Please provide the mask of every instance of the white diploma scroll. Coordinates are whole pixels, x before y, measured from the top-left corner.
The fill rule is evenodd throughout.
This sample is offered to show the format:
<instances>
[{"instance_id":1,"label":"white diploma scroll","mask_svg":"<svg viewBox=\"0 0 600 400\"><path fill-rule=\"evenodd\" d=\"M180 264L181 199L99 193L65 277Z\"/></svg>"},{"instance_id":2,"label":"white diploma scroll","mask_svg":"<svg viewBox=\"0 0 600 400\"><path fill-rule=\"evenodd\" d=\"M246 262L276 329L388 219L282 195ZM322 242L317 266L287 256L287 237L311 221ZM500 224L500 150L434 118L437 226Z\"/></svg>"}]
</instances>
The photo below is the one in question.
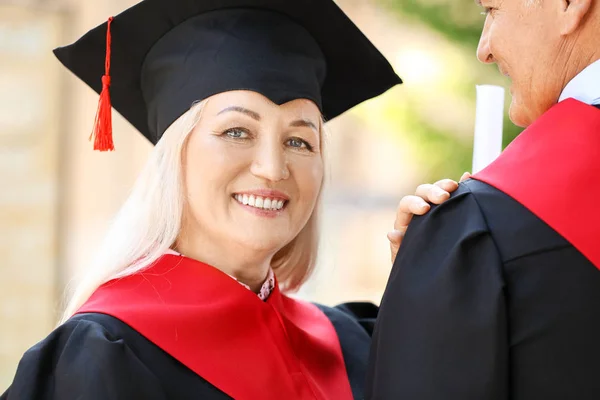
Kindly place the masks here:
<instances>
[{"instance_id":1,"label":"white diploma scroll","mask_svg":"<svg viewBox=\"0 0 600 400\"><path fill-rule=\"evenodd\" d=\"M474 139L473 160L472 173L474 174L483 169L498 157L502 150L503 119L504 109L504 101L505 91L503 87L491 85L478 85L476 88L476 113Z\"/></svg>"}]
</instances>

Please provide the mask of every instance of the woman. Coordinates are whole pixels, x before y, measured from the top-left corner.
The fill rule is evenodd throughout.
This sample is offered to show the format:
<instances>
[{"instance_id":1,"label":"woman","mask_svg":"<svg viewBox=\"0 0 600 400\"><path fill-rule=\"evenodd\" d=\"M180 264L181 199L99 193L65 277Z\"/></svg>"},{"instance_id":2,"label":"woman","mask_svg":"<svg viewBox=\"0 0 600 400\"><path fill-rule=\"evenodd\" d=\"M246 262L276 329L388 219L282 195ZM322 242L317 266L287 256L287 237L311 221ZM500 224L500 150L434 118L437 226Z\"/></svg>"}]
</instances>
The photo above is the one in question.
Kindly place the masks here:
<instances>
[{"instance_id":1,"label":"woman","mask_svg":"<svg viewBox=\"0 0 600 400\"><path fill-rule=\"evenodd\" d=\"M282 292L295 290L310 276L316 253L316 219L324 172L323 120L331 118L401 82L384 58L331 1L233 0L145 0L88 33L73 45L55 50L60 62L101 94L94 148L111 151L110 103L157 147L110 230L99 257L77 289L58 328L23 356L14 381L2 400L59 399L361 399L375 306L351 303L333 309L292 299ZM97 83L106 57L102 88Z\"/></svg>"}]
</instances>

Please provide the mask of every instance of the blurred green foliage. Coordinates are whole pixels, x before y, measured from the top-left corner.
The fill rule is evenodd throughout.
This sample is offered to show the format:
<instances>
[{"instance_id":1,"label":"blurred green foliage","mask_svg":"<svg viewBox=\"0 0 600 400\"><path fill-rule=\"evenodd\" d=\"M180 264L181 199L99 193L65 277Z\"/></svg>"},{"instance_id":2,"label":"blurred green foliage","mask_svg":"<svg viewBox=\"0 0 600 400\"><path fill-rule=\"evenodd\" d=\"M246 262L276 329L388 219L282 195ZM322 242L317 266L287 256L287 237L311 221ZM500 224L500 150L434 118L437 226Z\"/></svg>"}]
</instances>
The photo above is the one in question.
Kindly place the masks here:
<instances>
[{"instance_id":1,"label":"blurred green foliage","mask_svg":"<svg viewBox=\"0 0 600 400\"><path fill-rule=\"evenodd\" d=\"M381 6L388 9L402 21L416 22L440 34L463 55L465 65L460 69L462 73L452 77L452 91L454 96L458 96L472 105L474 120L476 96L475 86L479 84L493 84L507 87L509 81L500 74L495 64L487 65L480 63L476 57L476 51L485 17L481 15L483 9L476 5L473 0L378 0ZM391 122L405 132L409 126L411 140L417 155L415 161L426 168L424 180L431 181L444 177L457 178L462 172L471 170L472 156L472 137L464 132L453 132L451 128L441 128L432 122L430 114L418 112L410 102L402 101L402 108L409 108L403 112L387 113L385 118L396 119L396 123ZM510 95L507 89L503 141L505 146L521 132L521 128L515 126L508 118L508 109L510 102ZM453 69L452 60L442 67ZM446 103L440 106L452 108L454 104ZM402 117L410 120L399 121Z\"/></svg>"}]
</instances>

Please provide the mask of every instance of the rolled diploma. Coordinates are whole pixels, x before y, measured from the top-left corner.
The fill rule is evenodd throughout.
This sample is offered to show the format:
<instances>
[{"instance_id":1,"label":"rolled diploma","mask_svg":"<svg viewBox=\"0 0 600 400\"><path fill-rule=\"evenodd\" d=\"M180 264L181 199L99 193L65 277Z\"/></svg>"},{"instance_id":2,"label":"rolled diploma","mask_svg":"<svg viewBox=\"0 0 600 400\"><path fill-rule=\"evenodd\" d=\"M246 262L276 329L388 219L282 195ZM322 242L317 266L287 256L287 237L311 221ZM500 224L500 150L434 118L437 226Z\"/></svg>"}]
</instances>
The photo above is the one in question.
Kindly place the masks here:
<instances>
[{"instance_id":1,"label":"rolled diploma","mask_svg":"<svg viewBox=\"0 0 600 400\"><path fill-rule=\"evenodd\" d=\"M503 112L504 114L504 99L505 91L503 87L491 85L476 85L476 110L472 173L474 174L482 170L499 156L502 150Z\"/></svg>"}]
</instances>

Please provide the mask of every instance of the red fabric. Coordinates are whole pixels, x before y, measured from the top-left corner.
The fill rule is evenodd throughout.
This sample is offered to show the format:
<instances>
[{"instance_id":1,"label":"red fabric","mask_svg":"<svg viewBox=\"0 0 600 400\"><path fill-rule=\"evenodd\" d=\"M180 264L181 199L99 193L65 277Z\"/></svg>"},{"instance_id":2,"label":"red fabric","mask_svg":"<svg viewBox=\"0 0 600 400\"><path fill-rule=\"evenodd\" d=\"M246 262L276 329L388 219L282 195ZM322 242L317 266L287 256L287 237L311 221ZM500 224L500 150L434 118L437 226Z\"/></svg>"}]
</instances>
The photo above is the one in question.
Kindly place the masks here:
<instances>
[{"instance_id":1,"label":"red fabric","mask_svg":"<svg viewBox=\"0 0 600 400\"><path fill-rule=\"evenodd\" d=\"M573 99L567 99L557 104L530 126L510 144L498 159L473 177L504 192L523 205L567 240L596 266L600 270L600 212L596 211L600 195L600 110Z\"/></svg>"},{"instance_id":2,"label":"red fabric","mask_svg":"<svg viewBox=\"0 0 600 400\"><path fill-rule=\"evenodd\" d=\"M257 294L260 299L264 301L269 297L275 286L275 278L273 270L271 268L268 273L267 278L261 287ZM249 290L253 290L249 286L239 281L234 276L228 275L235 280L244 287ZM171 249L170 249L164 254L170 254L178 256L182 256L183 255Z\"/></svg>"},{"instance_id":3,"label":"red fabric","mask_svg":"<svg viewBox=\"0 0 600 400\"><path fill-rule=\"evenodd\" d=\"M77 313L96 312L111 315L123 321L206 380L233 398L242 400L271 399L325 399L338 400L353 399L337 334L329 319L314 305L287 297L280 292L277 285L267 300L263 302L256 295L219 270L183 256L165 255L151 267L141 273L107 283L98 289Z\"/></svg>"},{"instance_id":4,"label":"red fabric","mask_svg":"<svg viewBox=\"0 0 600 400\"><path fill-rule=\"evenodd\" d=\"M110 73L111 51L111 25L113 17L108 18L106 45L105 68L105 74L102 78L102 90L100 95L98 107L93 130L90 139L94 136L94 150L105 151L110 151L114 150L114 146L112 136L112 116L111 114L112 108L109 89L111 82Z\"/></svg>"}]
</instances>

